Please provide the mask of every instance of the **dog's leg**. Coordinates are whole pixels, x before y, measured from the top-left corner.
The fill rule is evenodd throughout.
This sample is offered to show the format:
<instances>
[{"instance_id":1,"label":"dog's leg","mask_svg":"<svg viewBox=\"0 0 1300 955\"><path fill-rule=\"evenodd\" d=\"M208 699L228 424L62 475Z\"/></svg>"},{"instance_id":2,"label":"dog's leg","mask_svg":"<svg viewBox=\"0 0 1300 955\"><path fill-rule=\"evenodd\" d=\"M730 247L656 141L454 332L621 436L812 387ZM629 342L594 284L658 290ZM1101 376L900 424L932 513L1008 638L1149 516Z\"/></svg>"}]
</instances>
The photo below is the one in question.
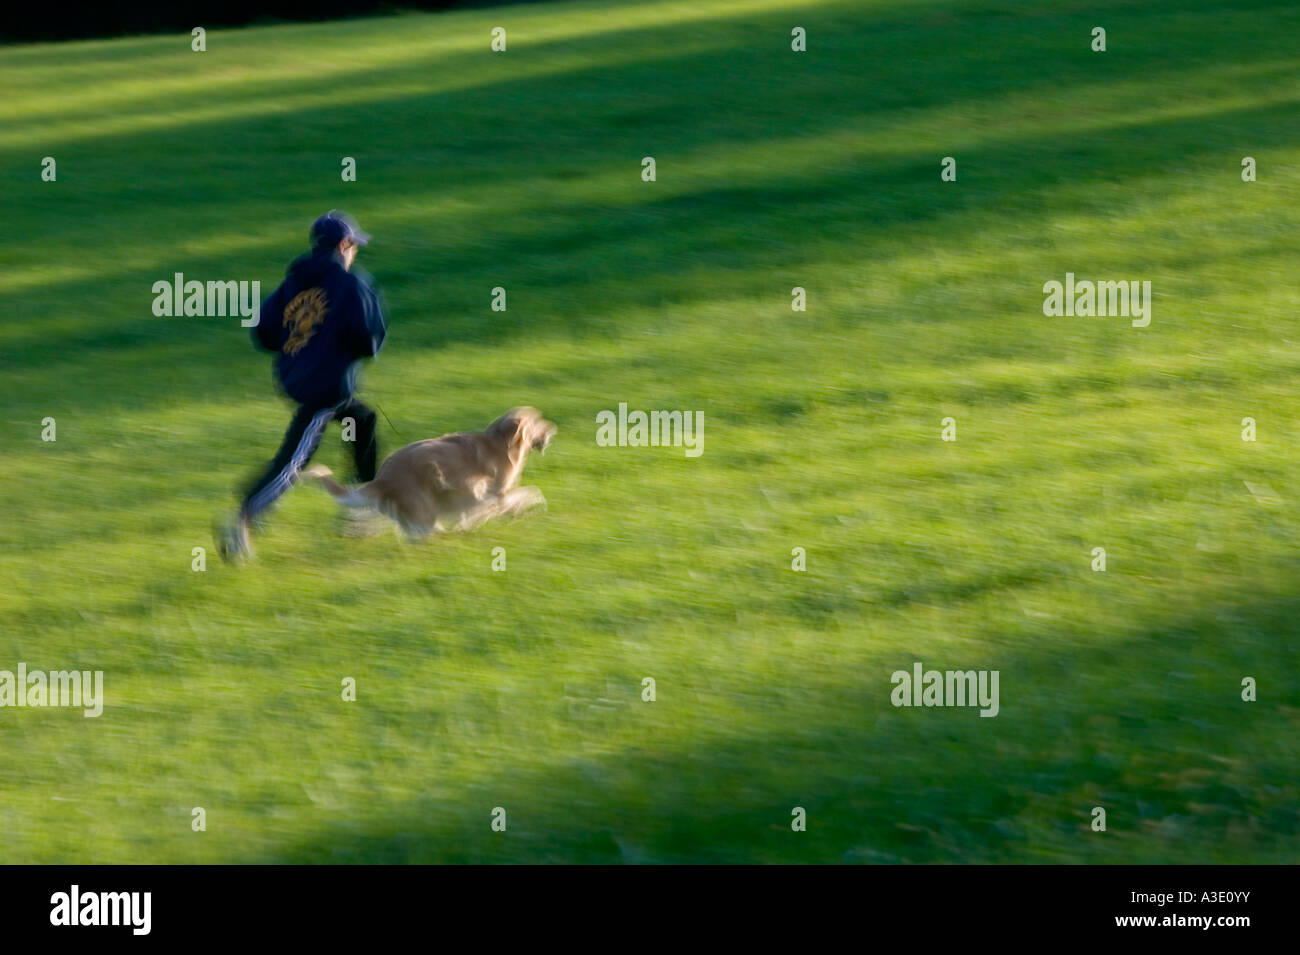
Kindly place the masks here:
<instances>
[{"instance_id":1,"label":"dog's leg","mask_svg":"<svg viewBox=\"0 0 1300 955\"><path fill-rule=\"evenodd\" d=\"M415 543L424 541L436 530L438 522L438 512L436 506L429 500L399 500L387 500L384 509L385 515L396 521L408 541Z\"/></svg>"},{"instance_id":2,"label":"dog's leg","mask_svg":"<svg viewBox=\"0 0 1300 955\"><path fill-rule=\"evenodd\" d=\"M434 531L433 527L421 525L413 525L399 522L399 525L402 529L408 542L415 544L425 542Z\"/></svg>"},{"instance_id":3,"label":"dog's leg","mask_svg":"<svg viewBox=\"0 0 1300 955\"><path fill-rule=\"evenodd\" d=\"M500 496L489 497L464 511L456 525L455 529L459 531L473 531L491 519L504 516L515 516L539 506L544 506L546 502L542 493L537 487L522 487L513 489Z\"/></svg>"},{"instance_id":4,"label":"dog's leg","mask_svg":"<svg viewBox=\"0 0 1300 955\"><path fill-rule=\"evenodd\" d=\"M530 486L516 488L506 493L501 499L499 507L499 514L515 516L537 507L545 507L546 499L539 488Z\"/></svg>"},{"instance_id":5,"label":"dog's leg","mask_svg":"<svg viewBox=\"0 0 1300 955\"><path fill-rule=\"evenodd\" d=\"M466 532L476 529L499 513L500 499L496 498L489 498L463 511L455 526L455 531Z\"/></svg>"}]
</instances>

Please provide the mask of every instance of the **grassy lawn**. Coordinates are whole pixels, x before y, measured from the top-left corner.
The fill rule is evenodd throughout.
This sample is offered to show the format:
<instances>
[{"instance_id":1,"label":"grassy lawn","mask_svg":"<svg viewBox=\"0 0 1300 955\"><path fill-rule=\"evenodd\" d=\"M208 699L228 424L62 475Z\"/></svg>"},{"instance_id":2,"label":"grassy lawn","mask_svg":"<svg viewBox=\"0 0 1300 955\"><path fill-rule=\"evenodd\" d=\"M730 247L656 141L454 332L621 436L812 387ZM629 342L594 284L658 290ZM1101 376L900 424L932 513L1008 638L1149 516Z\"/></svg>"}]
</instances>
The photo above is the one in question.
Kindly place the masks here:
<instances>
[{"instance_id":1,"label":"grassy lawn","mask_svg":"<svg viewBox=\"0 0 1300 955\"><path fill-rule=\"evenodd\" d=\"M0 523L0 669L102 669L105 710L0 708L0 862L1295 862L1300 842L1299 436L1300 9L1282 2L961 0L561 2L209 33L203 54L183 35L0 48L0 184L7 237L0 279L0 418L9 499ZM382 407L381 448L485 424L512 405L536 404L561 430L524 476L547 494L547 513L421 544L339 536L332 500L308 487L284 497L246 568L217 561L209 526L274 450L290 416L236 318L155 318L151 284L173 277L276 282L318 213L337 205L376 236L360 260L385 290L392 331L360 394ZM1000 671L1000 712L892 706L892 672L925 667ZM619 406L704 412L704 451L596 446L596 413ZM1043 284L1065 278L1151 281L1153 320L1043 316ZM333 425L317 459L346 475L346 452ZM489 51L492 27L507 28L507 52ZM807 29L808 52L790 51L792 27ZM57 182L40 181L43 156L57 159ZM340 181L343 156L357 159L357 182ZM494 286L507 288L508 311L489 309ZM1090 50L1092 27L1107 29L1107 52ZM942 157L957 159L957 181L940 181ZM1258 161L1258 182L1242 182L1242 157ZM657 182L641 181L642 157L657 159ZM1241 701L1243 678L1258 680L1258 702ZM807 288L807 311L791 310L792 287ZM791 831L792 808L807 810L807 832Z\"/></svg>"}]
</instances>

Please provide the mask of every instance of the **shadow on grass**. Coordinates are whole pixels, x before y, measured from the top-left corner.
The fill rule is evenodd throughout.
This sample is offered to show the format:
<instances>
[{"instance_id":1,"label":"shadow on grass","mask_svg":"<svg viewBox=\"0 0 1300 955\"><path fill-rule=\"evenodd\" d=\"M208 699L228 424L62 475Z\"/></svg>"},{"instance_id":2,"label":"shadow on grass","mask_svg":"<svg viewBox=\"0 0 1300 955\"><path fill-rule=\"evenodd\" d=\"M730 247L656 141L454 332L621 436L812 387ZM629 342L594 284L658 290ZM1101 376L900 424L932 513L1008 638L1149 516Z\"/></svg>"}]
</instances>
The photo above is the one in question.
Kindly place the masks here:
<instances>
[{"instance_id":1,"label":"shadow on grass","mask_svg":"<svg viewBox=\"0 0 1300 955\"><path fill-rule=\"evenodd\" d=\"M910 229L947 221L961 233L1027 215L1039 220L1079 210L1078 199L1057 194L1062 163L1030 136L1003 142L979 156L983 170L967 191L949 199L922 179L934 157L922 153L865 169L825 173L812 182L703 189L659 200L565 207L562 219L523 232L511 224L477 234L474 247L445 251L428 267L417 264L384 285L394 313L394 342L403 348L438 349L455 342L495 345L521 336L570 338L620 332L619 311L662 305L663 285L689 268L701 272L680 297L683 303L754 295L753 270L793 273L810 264L887 255ZM183 262L175 259L109 284L136 290L139 319L86 323L84 332L50 336L37 321L10 331L0 370L57 370L75 380L93 379L97 365L111 360L113 373L138 379L160 364L192 374L197 394L214 401L242 390L250 379L228 373L234 363L261 364L235 320L160 319L150 313L152 281L179 269L191 276L235 275L228 262L198 258ZM1293 145L1300 134L1287 120L1293 108L1283 105L1264 109L1241 109L1120 129L1071 158L1073 187L1149 177L1152 164L1173 152L1185 166L1210 157L1219 147L1206 141L1206 129L1230 124L1236 135L1265 150ZM67 302L89 303L104 281L64 282L36 293L50 311L67 311ZM498 280L507 261L516 302L524 294L531 305L482 320L486 289ZM1036 149L1041 168L1052 168L1052 185L1022 173L1025 152ZM569 310L567 291L578 288L597 308ZM391 217L400 233L418 231L416 218ZM565 313L565 322L538 327L537 314ZM235 215L255 215L255 205L246 202ZM147 405L158 396L142 391L137 397ZM91 392L85 402L99 404L105 396ZM409 304L418 295L425 306Z\"/></svg>"},{"instance_id":2,"label":"shadow on grass","mask_svg":"<svg viewBox=\"0 0 1300 955\"><path fill-rule=\"evenodd\" d=\"M535 774L493 771L445 800L429 798L408 804L356 806L357 818L320 816L320 835L249 861L284 863L646 862L651 863L858 862L1285 863L1300 849L1295 712L1279 704L1300 690L1291 644L1300 636L1300 599L1285 596L1233 608L1230 625L1220 607L1202 606L1137 637L1059 656L1027 647L1048 635L1026 626L1021 650L1008 651L1005 632L986 653L957 660L919 647L827 686L738 685L724 674L659 674L659 701L592 709L585 720L596 735L619 722L644 723L642 747L569 761ZM1001 712L990 720L970 708L893 708L890 674L917 661L932 669L999 669ZM674 701L712 693L747 701L744 720L724 727L677 722ZM1242 703L1240 682L1245 674L1261 678L1261 702ZM1095 805L1107 809L1107 832L1089 829ZM792 808L807 810L807 832L791 831ZM507 832L490 831L491 811L507 810ZM559 706L559 700L536 700L542 711Z\"/></svg>"}]
</instances>

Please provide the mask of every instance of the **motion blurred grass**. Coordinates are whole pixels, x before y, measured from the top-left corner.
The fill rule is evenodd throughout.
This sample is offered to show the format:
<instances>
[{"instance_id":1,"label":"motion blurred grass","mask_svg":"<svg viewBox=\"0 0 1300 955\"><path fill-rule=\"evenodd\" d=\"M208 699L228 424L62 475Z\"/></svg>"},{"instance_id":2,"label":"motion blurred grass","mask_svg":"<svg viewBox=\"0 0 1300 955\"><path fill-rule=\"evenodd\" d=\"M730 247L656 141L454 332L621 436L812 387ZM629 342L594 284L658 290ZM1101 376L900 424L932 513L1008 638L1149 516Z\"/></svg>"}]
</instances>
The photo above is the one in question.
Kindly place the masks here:
<instances>
[{"instance_id":1,"label":"motion blurred grass","mask_svg":"<svg viewBox=\"0 0 1300 955\"><path fill-rule=\"evenodd\" d=\"M7 237L0 279L0 388L8 498L0 528L0 668L104 670L108 705L99 720L63 709L0 711L0 859L10 862L471 861L970 862L1293 862L1298 840L1297 370L1298 8L1269 2L692 2L545 5L210 33L204 55L184 35L0 48L0 167ZM336 536L332 502L308 489L285 498L250 568L191 573L191 550L277 443L288 417L236 321L153 317L151 283L181 270L188 278L277 280L315 214L346 207L377 237L361 260L386 289L393 332L362 393L384 408L383 447L485 423L511 405L534 403L561 426L555 444L525 474L550 500L546 515L420 546ZM912 665L1001 671L1001 713L891 707L889 673ZM618 406L705 412L705 454L595 447L595 413ZM1077 276L1153 282L1154 322L1042 316L1042 283ZM319 459L341 469L344 449L332 429ZM489 29L507 27L508 53L488 52ZM58 183L39 181L41 156L58 159ZM789 52L794 25L808 29L809 53ZM339 181L341 157L357 157L358 182ZM1244 676L1259 680L1259 703L1240 702ZM957 158L958 182L939 181L941 157ZM808 832L790 832L791 807L808 809ZM1093 26L1108 29L1107 53L1088 50ZM509 311L488 310L495 285L508 288ZM790 311L794 285L809 289L808 312ZM1257 502L1245 482L1270 487L1281 503ZM657 157L658 182L640 181L644 155ZM790 571L792 547L807 548L808 572ZM57 418L57 443L39 441L43 417ZM507 808L508 832L489 831L494 806ZM957 418L958 441L938 440L943 417ZM1240 181L1246 155L1259 161L1259 182ZM1108 809L1108 832L1088 830L1097 805ZM1244 416L1257 418L1259 441L1240 440ZM658 702L640 702L644 676L657 680ZM1089 570L1095 546L1108 551L1107 573ZM207 809L207 832L190 831L194 806ZM360 700L339 700L350 675Z\"/></svg>"}]
</instances>

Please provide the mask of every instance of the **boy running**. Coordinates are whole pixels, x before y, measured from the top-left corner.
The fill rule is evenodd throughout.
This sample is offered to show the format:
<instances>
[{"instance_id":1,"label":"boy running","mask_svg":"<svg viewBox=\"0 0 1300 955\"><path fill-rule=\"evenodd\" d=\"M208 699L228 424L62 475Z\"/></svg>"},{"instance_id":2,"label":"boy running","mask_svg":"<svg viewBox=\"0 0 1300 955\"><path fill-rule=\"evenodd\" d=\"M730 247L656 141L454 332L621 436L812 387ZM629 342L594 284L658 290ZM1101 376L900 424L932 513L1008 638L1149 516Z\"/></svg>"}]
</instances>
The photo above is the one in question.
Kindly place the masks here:
<instances>
[{"instance_id":1,"label":"boy running","mask_svg":"<svg viewBox=\"0 0 1300 955\"><path fill-rule=\"evenodd\" d=\"M245 494L237 520L219 531L218 548L223 560L234 561L251 557L250 524L290 488L316 450L329 420L351 418L355 421L354 461L359 482L371 481L375 475L377 456L375 412L354 397L359 359L377 355L386 337L386 324L376 292L366 280L350 272L358 249L368 244L369 238L347 214L332 210L314 221L310 232L311 250L290 264L284 282L261 304L260 321L250 330L254 345L276 354L274 373L279 386L298 406L276 456Z\"/></svg>"}]
</instances>

